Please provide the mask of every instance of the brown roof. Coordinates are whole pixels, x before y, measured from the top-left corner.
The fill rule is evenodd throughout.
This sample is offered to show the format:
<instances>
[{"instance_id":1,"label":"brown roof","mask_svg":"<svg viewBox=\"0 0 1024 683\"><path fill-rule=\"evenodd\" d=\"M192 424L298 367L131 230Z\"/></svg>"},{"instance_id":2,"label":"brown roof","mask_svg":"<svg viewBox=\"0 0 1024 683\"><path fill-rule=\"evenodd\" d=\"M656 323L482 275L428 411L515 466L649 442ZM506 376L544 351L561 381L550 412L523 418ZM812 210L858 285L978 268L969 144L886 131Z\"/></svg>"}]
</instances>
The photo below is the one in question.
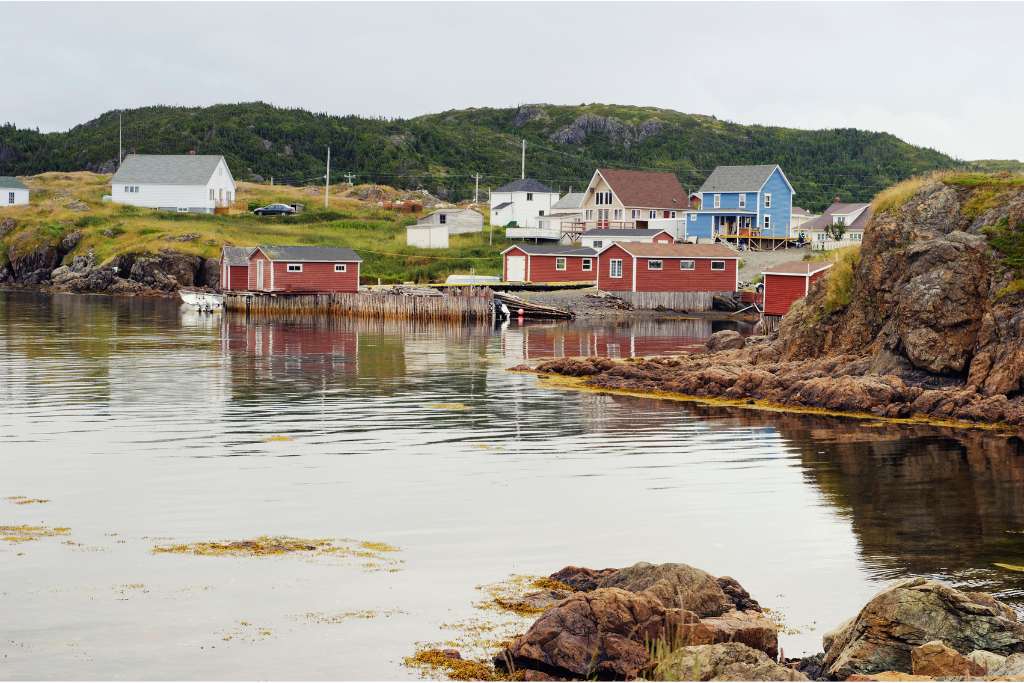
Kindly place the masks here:
<instances>
[{"instance_id":1,"label":"brown roof","mask_svg":"<svg viewBox=\"0 0 1024 683\"><path fill-rule=\"evenodd\" d=\"M615 244L634 256L642 257L681 258L739 258L739 253L727 246L720 244L673 244L630 242L616 242Z\"/></svg>"},{"instance_id":2,"label":"brown roof","mask_svg":"<svg viewBox=\"0 0 1024 683\"><path fill-rule=\"evenodd\" d=\"M795 260L766 267L763 274L800 275L805 276L831 267L833 263L819 261L815 262L809 261Z\"/></svg>"},{"instance_id":3,"label":"brown roof","mask_svg":"<svg viewBox=\"0 0 1024 683\"><path fill-rule=\"evenodd\" d=\"M667 208L680 210L688 208L688 198L677 177L672 173L600 168L598 172L602 175L624 206L629 207L663 209Z\"/></svg>"},{"instance_id":4,"label":"brown roof","mask_svg":"<svg viewBox=\"0 0 1024 683\"><path fill-rule=\"evenodd\" d=\"M866 203L834 203L825 210L823 214L799 226L798 230L805 231L823 230L832 224L834 214L845 215L862 208L864 209L853 222L847 225L847 229L855 229L859 230L864 228L872 215L873 211L870 205Z\"/></svg>"}]
</instances>

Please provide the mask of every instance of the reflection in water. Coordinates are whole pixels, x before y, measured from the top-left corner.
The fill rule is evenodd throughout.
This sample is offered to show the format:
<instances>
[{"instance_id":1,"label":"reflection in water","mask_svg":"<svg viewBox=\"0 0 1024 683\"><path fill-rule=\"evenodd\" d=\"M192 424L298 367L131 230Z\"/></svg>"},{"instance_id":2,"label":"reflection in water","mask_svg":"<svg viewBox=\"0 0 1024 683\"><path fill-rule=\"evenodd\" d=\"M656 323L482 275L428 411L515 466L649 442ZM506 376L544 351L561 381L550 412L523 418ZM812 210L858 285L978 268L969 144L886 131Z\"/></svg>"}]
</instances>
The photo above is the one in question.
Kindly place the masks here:
<instances>
[{"instance_id":1,"label":"reflection in water","mask_svg":"<svg viewBox=\"0 0 1024 683\"><path fill-rule=\"evenodd\" d=\"M686 350L716 329L702 320L509 326L504 329L340 320L273 322L189 313L173 301L0 293L0 523L70 526L72 546L50 538L15 548L0 543L0 613L18 615L0 638L0 678L139 677L157 671L165 678L390 678L415 676L398 664L415 642L444 637L439 624L475 616L473 587L515 573L545 573L569 563L614 566L639 561L683 561L738 578L763 603L784 610L793 626L816 625L782 639L787 654L818 650L821 632L853 614L883 582L915 573L997 592L1015 604L1024 605L1024 575L996 569L993 562L1024 564L1024 462L1021 441L990 434L751 411L551 389L532 376L504 371L523 360L560 355L641 355ZM153 556L154 536L186 542L266 534L381 540L401 547L402 571L393 575L313 562ZM395 615L318 627L293 615L364 611ZM223 641L241 620L272 633L256 642ZM1 499L14 494L51 499L46 505L16 506Z\"/></svg>"}]
</instances>

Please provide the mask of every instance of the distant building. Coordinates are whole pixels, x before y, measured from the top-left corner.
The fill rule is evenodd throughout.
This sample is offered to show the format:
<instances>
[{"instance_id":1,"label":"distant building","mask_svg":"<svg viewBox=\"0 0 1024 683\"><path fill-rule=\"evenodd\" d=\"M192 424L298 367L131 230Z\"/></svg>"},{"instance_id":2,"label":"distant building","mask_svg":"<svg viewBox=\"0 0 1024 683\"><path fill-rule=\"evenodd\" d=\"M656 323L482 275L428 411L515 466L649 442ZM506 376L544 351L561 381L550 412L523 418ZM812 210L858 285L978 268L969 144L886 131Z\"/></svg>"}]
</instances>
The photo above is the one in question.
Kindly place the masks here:
<instances>
[{"instance_id":1,"label":"distant building","mask_svg":"<svg viewBox=\"0 0 1024 683\"><path fill-rule=\"evenodd\" d=\"M14 177L4 176L0 176L0 208L11 206L28 205L30 200L29 190L21 181Z\"/></svg>"},{"instance_id":2,"label":"distant building","mask_svg":"<svg viewBox=\"0 0 1024 683\"><path fill-rule=\"evenodd\" d=\"M449 247L449 234L447 225L440 223L423 223L412 225L407 227L407 245L414 247L440 249Z\"/></svg>"},{"instance_id":3,"label":"distant building","mask_svg":"<svg viewBox=\"0 0 1024 683\"><path fill-rule=\"evenodd\" d=\"M689 199L674 173L599 168L595 172L584 193L584 198L579 208L584 212L584 229L643 229L647 228L666 229L678 238L683 236L673 227L675 223L682 224L682 218L689 205Z\"/></svg>"},{"instance_id":4,"label":"distant building","mask_svg":"<svg viewBox=\"0 0 1024 683\"><path fill-rule=\"evenodd\" d=\"M181 212L193 212L212 213L215 209L231 206L236 198L236 186L224 157L219 155L190 155L128 155L112 178L112 200L116 203Z\"/></svg>"},{"instance_id":5,"label":"distant building","mask_svg":"<svg viewBox=\"0 0 1024 683\"><path fill-rule=\"evenodd\" d=\"M580 207L585 193L567 193L552 205L549 213L537 218L537 228L506 228L506 237L510 239L520 239L561 240L567 231L572 233L572 227L582 223L582 211Z\"/></svg>"},{"instance_id":6,"label":"distant building","mask_svg":"<svg viewBox=\"0 0 1024 683\"><path fill-rule=\"evenodd\" d=\"M567 245L537 245L525 244L512 246L502 252L504 261L503 278L505 282L593 282L596 276L596 251L590 248Z\"/></svg>"},{"instance_id":7,"label":"distant building","mask_svg":"<svg viewBox=\"0 0 1024 683\"><path fill-rule=\"evenodd\" d=\"M559 193L539 181L531 178L525 178L508 183L492 191L490 195L490 225L503 227L515 223L517 228L538 228L538 218L548 215L554 205L559 199Z\"/></svg>"},{"instance_id":8,"label":"distant building","mask_svg":"<svg viewBox=\"0 0 1024 683\"><path fill-rule=\"evenodd\" d=\"M699 189L700 208L687 212L686 237L710 238L771 237L789 237L792 217L792 201L794 190L779 165L752 165L748 166L718 166Z\"/></svg>"},{"instance_id":9,"label":"distant building","mask_svg":"<svg viewBox=\"0 0 1024 683\"><path fill-rule=\"evenodd\" d=\"M807 232L800 227L819 216L812 213L806 209L794 205L792 209L790 221L790 237L796 239L803 235L807 240Z\"/></svg>"},{"instance_id":10,"label":"distant building","mask_svg":"<svg viewBox=\"0 0 1024 683\"><path fill-rule=\"evenodd\" d=\"M672 243L676 240L667 230L643 229L591 229L582 233L579 240L582 246L600 249L614 242Z\"/></svg>"},{"instance_id":11,"label":"distant building","mask_svg":"<svg viewBox=\"0 0 1024 683\"><path fill-rule=\"evenodd\" d=\"M223 246L221 254L221 270L220 289L226 291L243 291L249 288L248 277L249 257L256 247Z\"/></svg>"},{"instance_id":12,"label":"distant building","mask_svg":"<svg viewBox=\"0 0 1024 683\"><path fill-rule=\"evenodd\" d=\"M272 292L358 292L361 258L350 248L260 245L249 255L248 280L248 289L252 291Z\"/></svg>"},{"instance_id":13,"label":"distant building","mask_svg":"<svg viewBox=\"0 0 1024 683\"><path fill-rule=\"evenodd\" d=\"M484 220L482 213L472 209L456 207L449 207L435 210L419 219L417 223L418 226L429 225L445 225L449 235L469 233L482 232Z\"/></svg>"},{"instance_id":14,"label":"distant building","mask_svg":"<svg viewBox=\"0 0 1024 683\"><path fill-rule=\"evenodd\" d=\"M813 249L824 250L859 244L863 239L865 229L873 213L869 203L842 203L837 196L832 204L828 207L822 215L804 224L801 228L809 237ZM841 239L837 240L833 237L834 226L840 222L846 227Z\"/></svg>"},{"instance_id":15,"label":"distant building","mask_svg":"<svg viewBox=\"0 0 1024 683\"><path fill-rule=\"evenodd\" d=\"M807 295L811 285L825 276L832 263L828 262L792 261L771 266L763 274L763 310L766 315L781 316L788 313L793 303Z\"/></svg>"}]
</instances>

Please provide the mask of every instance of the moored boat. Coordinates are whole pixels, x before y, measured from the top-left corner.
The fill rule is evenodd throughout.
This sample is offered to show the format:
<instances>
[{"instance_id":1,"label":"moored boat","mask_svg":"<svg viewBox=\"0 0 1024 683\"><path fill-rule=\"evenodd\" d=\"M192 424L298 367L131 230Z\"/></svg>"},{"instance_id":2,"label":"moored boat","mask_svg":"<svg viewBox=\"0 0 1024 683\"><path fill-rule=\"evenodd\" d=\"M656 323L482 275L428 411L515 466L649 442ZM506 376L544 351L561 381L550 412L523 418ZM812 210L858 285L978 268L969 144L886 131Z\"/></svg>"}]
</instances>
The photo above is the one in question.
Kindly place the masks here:
<instances>
[{"instance_id":1,"label":"moored boat","mask_svg":"<svg viewBox=\"0 0 1024 683\"><path fill-rule=\"evenodd\" d=\"M200 311L211 312L222 310L224 299L222 294L191 288L181 288L178 293L185 304L194 308Z\"/></svg>"}]
</instances>

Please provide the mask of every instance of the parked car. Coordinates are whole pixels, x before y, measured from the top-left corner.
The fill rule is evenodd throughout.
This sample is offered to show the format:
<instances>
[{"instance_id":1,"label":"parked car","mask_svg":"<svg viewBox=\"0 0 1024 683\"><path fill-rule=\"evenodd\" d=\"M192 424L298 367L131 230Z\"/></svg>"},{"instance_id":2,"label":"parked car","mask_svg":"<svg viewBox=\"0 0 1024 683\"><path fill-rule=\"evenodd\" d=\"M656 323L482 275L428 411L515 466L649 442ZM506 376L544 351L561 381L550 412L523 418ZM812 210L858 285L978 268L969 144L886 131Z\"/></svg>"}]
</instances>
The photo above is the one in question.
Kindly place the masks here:
<instances>
[{"instance_id":1,"label":"parked car","mask_svg":"<svg viewBox=\"0 0 1024 683\"><path fill-rule=\"evenodd\" d=\"M254 214L259 216L276 215L290 215L296 213L296 209L292 206L286 204L274 203L253 210Z\"/></svg>"}]
</instances>

